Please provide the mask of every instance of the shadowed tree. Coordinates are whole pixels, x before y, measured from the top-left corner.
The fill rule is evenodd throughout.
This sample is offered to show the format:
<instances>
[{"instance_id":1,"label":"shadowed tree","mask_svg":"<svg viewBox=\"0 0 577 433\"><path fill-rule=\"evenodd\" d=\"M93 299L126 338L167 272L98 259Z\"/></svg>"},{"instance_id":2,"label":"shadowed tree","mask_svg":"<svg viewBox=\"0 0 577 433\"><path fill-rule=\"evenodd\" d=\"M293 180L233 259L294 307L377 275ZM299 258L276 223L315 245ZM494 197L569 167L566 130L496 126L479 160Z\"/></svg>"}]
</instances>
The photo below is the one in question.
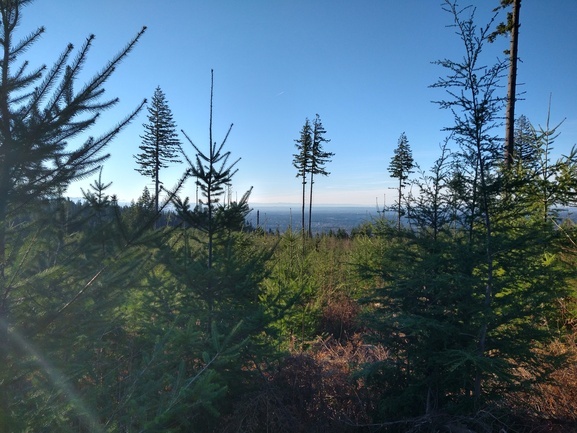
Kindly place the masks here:
<instances>
[{"instance_id":1,"label":"shadowed tree","mask_svg":"<svg viewBox=\"0 0 577 433\"><path fill-rule=\"evenodd\" d=\"M142 152L134 156L139 167L135 169L139 173L152 179L154 183L155 191L154 203L157 216L159 211L159 196L162 183L159 176L161 168L167 168L169 163L179 163L182 161L177 157L179 150L180 142L176 132L176 128L171 111L166 98L160 87L157 87L148 108L148 123L143 124L145 132L142 136L142 145L139 147Z\"/></svg>"},{"instance_id":2,"label":"shadowed tree","mask_svg":"<svg viewBox=\"0 0 577 433\"><path fill-rule=\"evenodd\" d=\"M11 264L6 253L6 242L9 220L24 206L39 198L52 196L63 190L73 181L92 174L108 156L101 152L123 128L134 118L145 102L110 130L99 137L88 137L78 145L72 147L71 142L78 143L84 133L94 125L101 112L115 105L119 99L102 100L103 86L119 64L133 48L144 32L145 28L79 90L75 91L73 85L85 64L94 36L89 36L75 57L71 58L74 50L71 44L66 47L49 70L43 65L31 69L27 61L20 61L21 56L38 40L44 31L42 26L20 40L15 40L15 30L20 24L22 7L32 2L24 0L0 1L0 225L0 353L4 356L11 299L12 283L8 275Z\"/></svg>"},{"instance_id":3,"label":"shadowed tree","mask_svg":"<svg viewBox=\"0 0 577 433\"><path fill-rule=\"evenodd\" d=\"M84 243L81 236L69 236L69 213L61 195L71 183L95 173L108 156L104 150L121 130L133 120L146 101L142 102L126 117L99 135L89 135L100 115L117 104L118 98L104 99L104 85L143 34L144 28L116 55L82 85L77 84L95 38L91 34L77 51L71 44L64 48L50 67L30 65L23 57L45 31L41 27L20 38L18 31L22 24L22 10L32 2L28 0L2 0L0 6L0 431L104 431L97 427L88 429L88 423L71 421L69 417L83 418L82 402L76 399L74 385L84 367L74 357L91 353L90 344L106 332L99 326L110 287L114 286L112 272L104 276L108 263L102 256L108 241ZM75 345L80 334L87 343L82 349ZM112 232L98 228L93 239ZM90 227L75 220L76 226L88 232ZM57 373L49 380L50 372L68 369L65 373ZM103 193L98 204L104 207L106 199ZM94 301L88 314L84 308L90 301ZM106 186L99 181L94 186L103 190ZM129 275L125 268L114 275ZM110 243L119 241L117 235Z\"/></svg>"},{"instance_id":4,"label":"shadowed tree","mask_svg":"<svg viewBox=\"0 0 577 433\"><path fill-rule=\"evenodd\" d=\"M478 28L474 21L474 9L469 9L469 16L464 15L468 8L460 9L454 0L445 0L444 9L453 16L455 28L464 44L465 54L461 61L443 60L434 63L447 69L447 77L440 80L431 87L443 88L451 98L436 103L442 108L453 111L455 126L446 129L454 134L454 138L460 148L461 167L465 170L465 180L469 190L467 208L470 247L482 245L485 257L483 308L489 313L494 306L495 240L494 225L496 217L495 207L501 182L497 168L502 160L499 156L500 141L493 130L498 126L498 115L506 99L495 94L507 66L505 62L499 60L489 68L481 63L483 48L489 37L492 20L485 26ZM480 322L477 343L477 349L479 358L472 392L476 401L481 399L485 374L482 365L487 355L487 351L490 321L486 313ZM483 227L479 232L476 226Z\"/></svg>"},{"instance_id":5,"label":"shadowed tree","mask_svg":"<svg viewBox=\"0 0 577 433\"><path fill-rule=\"evenodd\" d=\"M253 243L252 238L243 232L246 217L249 211L248 202L250 190L245 193L239 201L226 200L227 189L231 186L240 158L232 158L231 152L225 149L233 124L220 142L213 139L213 74L211 70L209 141L205 149L193 142L187 134L183 134L194 150L196 156L190 158L183 150L182 154L188 165L185 176L195 180L200 193L199 200L193 204L187 198L182 200L176 195L173 200L176 209L184 224L175 233L175 243L170 252L171 258L166 265L175 279L163 287L174 301L175 308L166 309L166 316L169 320L176 311L182 319L190 322L191 328L198 331L193 340L197 346L201 346L195 359L185 360L184 369L192 376L198 373L198 365L206 357L205 353L215 353L210 347L220 340L219 335L234 335L232 346L213 354L210 369L202 375L213 374L213 385L220 384L219 391L223 391L215 400L218 409L227 411L231 400L250 383L249 379L256 371L246 365L255 365L262 353L269 351L261 338L266 322L262 305L262 280L266 274L265 262L271 254ZM212 416L197 417L193 422L196 430L203 431L218 431L202 426L204 422L215 422L224 415L212 410ZM191 416L190 405L199 399L193 393L182 400L182 419ZM151 279L152 295L157 296L157 284Z\"/></svg>"},{"instance_id":6,"label":"shadowed tree","mask_svg":"<svg viewBox=\"0 0 577 433\"><path fill-rule=\"evenodd\" d=\"M312 236L312 209L313 193L314 175L320 175L327 176L331 173L325 170L325 165L329 162L331 162L331 158L335 153L323 151L323 143L330 142L330 139L323 138L326 131L323 126L320 118L317 113L315 119L313 122L312 145L310 156L310 166L309 170L310 174L309 219L308 224L308 233L311 238Z\"/></svg>"},{"instance_id":7,"label":"shadowed tree","mask_svg":"<svg viewBox=\"0 0 577 433\"><path fill-rule=\"evenodd\" d=\"M392 177L398 179L398 195L397 226L400 231L401 225L402 207L403 189L406 185L409 177L415 165L408 140L404 132L403 132L399 138L397 147L394 151L394 155L391 159L388 169Z\"/></svg>"},{"instance_id":8,"label":"shadowed tree","mask_svg":"<svg viewBox=\"0 0 577 433\"><path fill-rule=\"evenodd\" d=\"M196 185L200 190L203 198L195 205L194 209L190 212L188 200L180 201L177 197L175 203L178 211L190 225L206 233L208 239L207 244L207 269L211 269L213 265L213 255L214 239L218 230L223 229L216 223L216 214L221 200L227 186L231 184L233 176L239 171L235 167L241 158L229 163L231 152L223 150L233 125L232 123L219 146L213 139L212 125L213 121L213 71L211 70L210 116L209 125L209 148L208 153L201 151L193 142L183 130L182 132L197 154L194 161L189 158L182 152L189 166L187 175L196 178ZM248 199L248 194L241 201L244 205Z\"/></svg>"},{"instance_id":9,"label":"shadowed tree","mask_svg":"<svg viewBox=\"0 0 577 433\"><path fill-rule=\"evenodd\" d=\"M367 275L380 281L369 304L376 311L368 318L380 341L391 352L386 362L374 364L367 369L368 379L383 390L379 407L385 420L392 421L403 417L422 420L415 416L445 413L463 415L500 404L504 396L538 381L547 380L547 375L560 359L543 348L557 336L558 329L550 325L560 302L567 295L568 277L574 275L573 268L564 266L559 247L559 234L555 218L544 219L540 201L543 193L560 205L574 187L566 173L574 173L574 150L553 177L560 185L560 195L542 182L541 166L546 165L546 173L553 173L546 159L542 165L536 157L549 148L547 142L541 143L526 123L527 157L507 173L503 173L502 141L496 133L501 126L500 117L506 98L497 94L509 64L498 59L489 65L484 64L483 47L492 28L492 22L482 27L476 27L473 8L459 8L455 0L445 0L444 9L452 15L456 32L463 43L464 55L455 61L447 59L435 63L445 68L447 75L432 86L446 90L448 98L439 102L440 107L450 109L454 117L454 126L446 128L458 148L450 153L444 148L430 175L421 177L417 199L409 206L410 224L398 231L381 222L369 244L375 251L363 257L360 269L378 271ZM472 419L466 430L480 431L486 428L474 428ZM431 425L426 431L445 430Z\"/></svg>"}]
</instances>

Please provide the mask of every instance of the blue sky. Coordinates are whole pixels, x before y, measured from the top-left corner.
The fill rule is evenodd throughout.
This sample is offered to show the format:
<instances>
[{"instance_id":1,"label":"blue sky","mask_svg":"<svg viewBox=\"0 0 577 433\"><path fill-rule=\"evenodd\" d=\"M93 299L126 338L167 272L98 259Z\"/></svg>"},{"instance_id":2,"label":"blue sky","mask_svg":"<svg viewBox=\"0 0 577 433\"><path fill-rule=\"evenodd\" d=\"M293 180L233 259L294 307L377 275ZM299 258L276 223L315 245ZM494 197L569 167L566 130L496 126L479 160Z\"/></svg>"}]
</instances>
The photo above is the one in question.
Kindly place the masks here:
<instances>
[{"instance_id":1,"label":"blue sky","mask_svg":"<svg viewBox=\"0 0 577 433\"><path fill-rule=\"evenodd\" d=\"M292 165L293 145L305 120L319 114L331 141L324 148L336 154L327 168L332 174L316 181L314 201L318 204L349 204L373 206L375 201L392 203L394 182L386 170L400 134L406 132L415 160L426 169L438 155L438 147L445 137L442 127L451 126L451 115L430 102L444 98L442 90L428 88L445 72L430 62L443 58L460 59L464 53L451 25L451 16L441 9L442 0L166 0L162 2L149 0L37 0L24 9L20 32L25 35L41 24L47 28L42 40L25 54L33 65L44 63L50 66L69 41L79 48L90 33L97 35L84 74L91 77L146 24L148 31L106 86L107 96L120 98L120 103L102 116L92 133L97 135L132 110L144 98L150 99L157 85L164 90L177 124L201 149L208 146L210 71L214 68L214 138L220 142L231 123L235 123L226 146L240 160L233 184L233 194L238 197L253 185L251 203L300 203L301 186ZM577 141L577 0L522 0L519 54L521 59L518 77L525 100L518 102L517 113L526 115L535 125L546 123L549 98L552 94L551 120L554 125L564 119L555 148L558 153L567 152ZM104 182L114 182L108 191L123 201L135 200L151 182L136 172L133 155L139 152L146 111L108 147L111 157L104 165L102 175ZM477 6L477 23L485 24L498 0L461 1ZM160 173L166 186L172 186L185 168L177 165ZM487 49L488 64L509 45L503 37ZM92 180L87 179L70 187L66 195L77 198ZM181 194L195 197L192 181ZM192 147L183 143L192 156Z\"/></svg>"}]
</instances>

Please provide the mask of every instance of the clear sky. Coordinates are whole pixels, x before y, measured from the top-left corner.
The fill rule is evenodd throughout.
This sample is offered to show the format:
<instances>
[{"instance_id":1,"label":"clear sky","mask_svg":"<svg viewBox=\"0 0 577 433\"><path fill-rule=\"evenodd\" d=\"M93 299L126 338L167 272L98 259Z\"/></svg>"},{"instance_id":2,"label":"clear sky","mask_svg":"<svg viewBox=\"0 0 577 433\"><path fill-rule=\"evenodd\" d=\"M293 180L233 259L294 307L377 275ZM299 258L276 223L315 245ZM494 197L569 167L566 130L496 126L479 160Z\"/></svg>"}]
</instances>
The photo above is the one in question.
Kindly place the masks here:
<instances>
[{"instance_id":1,"label":"clear sky","mask_svg":"<svg viewBox=\"0 0 577 433\"><path fill-rule=\"evenodd\" d=\"M163 89L177 124L202 149L208 146L210 71L214 68L214 138L220 142L231 123L235 123L226 146L240 160L233 184L234 194L239 196L252 186L251 203L300 203L301 186L292 165L293 146L305 119L320 115L331 142L324 149L336 153L327 169L332 174L315 182L315 203L374 206L376 200L392 203L394 180L389 177L387 168L400 134L405 131L417 162L426 169L438 155L438 147L445 135L441 128L451 125L451 115L430 102L445 98L442 90L428 88L445 72L430 62L444 58L460 59L464 52L452 28L448 28L452 17L441 9L442 0L37 0L25 8L19 31L26 35L41 24L47 28L42 40L25 54L33 65L44 63L50 66L69 41L79 48L90 33L97 35L84 73L92 76L146 24L149 30L105 87L108 97L120 97L120 103L102 117L92 134L97 134L125 116L145 98L150 100L157 85ZM535 126L546 122L549 98L552 94L551 118L553 125L566 118L554 148L560 153L568 152L577 139L577 0L522 0L518 82L525 99L517 103L517 114L525 114ZM137 173L133 155L139 152L146 111L107 148L112 157L105 163L102 174L104 182L114 182L108 191L125 201L138 198L151 181ZM462 0L461 5L475 4L479 24L485 23L499 0ZM166 186L172 186L185 168L177 165L160 173ZM503 37L487 49L489 63L509 45ZM91 180L72 185L66 195L78 198ZM182 194L194 197L192 181ZM184 147L193 155L192 147L185 142Z\"/></svg>"}]
</instances>

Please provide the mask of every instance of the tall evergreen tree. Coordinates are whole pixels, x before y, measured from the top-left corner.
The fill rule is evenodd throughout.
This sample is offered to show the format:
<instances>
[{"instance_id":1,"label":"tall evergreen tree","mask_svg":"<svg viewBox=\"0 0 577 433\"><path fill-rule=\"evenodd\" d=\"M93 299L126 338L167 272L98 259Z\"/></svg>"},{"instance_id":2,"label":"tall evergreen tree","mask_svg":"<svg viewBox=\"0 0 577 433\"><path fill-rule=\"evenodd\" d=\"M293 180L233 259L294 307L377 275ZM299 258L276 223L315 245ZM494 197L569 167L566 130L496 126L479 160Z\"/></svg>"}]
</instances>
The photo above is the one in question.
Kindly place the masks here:
<instances>
[{"instance_id":1,"label":"tall evergreen tree","mask_svg":"<svg viewBox=\"0 0 577 433\"><path fill-rule=\"evenodd\" d=\"M167 168L169 163L180 163L181 161L177 156L179 151L180 143L176 130L176 126L169 106L165 95L159 86L157 87L148 108L148 123L143 124L145 132L141 137L143 142L139 147L142 152L135 156L137 164L140 166L136 169L139 173L152 179L154 186L155 195L154 199L155 207L155 211L158 216L159 210L159 202L160 188L162 184L160 177L160 169Z\"/></svg>"},{"instance_id":2,"label":"tall evergreen tree","mask_svg":"<svg viewBox=\"0 0 577 433\"><path fill-rule=\"evenodd\" d=\"M300 138L294 140L297 149L297 153L293 155L293 166L297 169L297 173L296 177L301 178L302 184L302 198L301 221L301 229L304 236L305 230L305 216L306 188L307 178L311 165L311 158L313 145L312 134L312 128L309 120L307 117L300 134Z\"/></svg>"},{"instance_id":3,"label":"tall evergreen tree","mask_svg":"<svg viewBox=\"0 0 577 433\"><path fill-rule=\"evenodd\" d=\"M312 211L313 193L314 175L320 175L327 176L331 173L325 170L325 165L329 162L331 162L331 158L335 153L323 151L323 143L330 142L330 139L323 138L326 131L323 126L320 118L317 113L314 121L313 121L312 144L310 155L310 166L309 170L310 174L309 207L308 233L311 238L312 236Z\"/></svg>"},{"instance_id":4,"label":"tall evergreen tree","mask_svg":"<svg viewBox=\"0 0 577 433\"><path fill-rule=\"evenodd\" d=\"M399 138L397 147L394 151L394 155L391 159L388 169L392 177L398 179L397 226L400 231L401 225L403 190L407 183L409 176L413 171L414 166L415 166L408 140L404 132L403 132Z\"/></svg>"}]
</instances>

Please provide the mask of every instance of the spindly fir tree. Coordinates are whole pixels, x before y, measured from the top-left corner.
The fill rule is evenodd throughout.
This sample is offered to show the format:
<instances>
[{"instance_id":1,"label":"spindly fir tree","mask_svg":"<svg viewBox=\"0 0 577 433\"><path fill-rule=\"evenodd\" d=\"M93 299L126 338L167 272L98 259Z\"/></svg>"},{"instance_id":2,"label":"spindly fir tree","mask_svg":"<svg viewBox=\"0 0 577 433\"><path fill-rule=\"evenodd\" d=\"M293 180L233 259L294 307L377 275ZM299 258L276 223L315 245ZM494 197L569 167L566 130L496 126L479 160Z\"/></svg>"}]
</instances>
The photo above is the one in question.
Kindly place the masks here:
<instances>
[{"instance_id":1,"label":"spindly fir tree","mask_svg":"<svg viewBox=\"0 0 577 433\"><path fill-rule=\"evenodd\" d=\"M176 207L185 222L207 235L207 260L206 267L209 271L213 268L215 237L224 228L217 222L217 215L223 208L218 208L226 187L231 184L232 178L237 171L235 167L240 158L230 164L229 160L231 153L223 150L233 125L231 124L223 140L220 145L213 141L212 125L213 121L213 71L211 72L210 116L209 125L209 153L202 152L182 130L184 135L196 152L196 156L194 160L188 157L182 152L189 166L186 175L196 178L196 184L200 189L203 198L195 205L194 209L190 210L188 198L183 202L175 196ZM208 286L207 294L209 310L212 310L214 301L212 292ZM244 208L249 195L245 195L241 201Z\"/></svg>"},{"instance_id":2,"label":"spindly fir tree","mask_svg":"<svg viewBox=\"0 0 577 433\"><path fill-rule=\"evenodd\" d=\"M223 392L212 400L216 409L211 417L200 417L194 420L194 426L201 431L210 431L201 424L213 422L224 415L215 411L226 411L231 398L254 380L254 369L246 366L256 363L263 352L269 351L260 338L266 324L262 306L262 280L265 274L265 262L270 254L253 242L253 238L242 232L248 209L249 189L237 203L222 199L232 182L238 161L225 147L232 125L221 142L213 141L213 80L211 71L209 142L206 150L191 141L188 135L184 134L195 152L195 158L182 153L188 164L186 176L195 179L201 194L200 200L192 205L188 198L181 200L176 194L173 200L177 211L183 222L182 230L175 231L174 244L167 253L171 257L165 265L175 279L159 285L155 276L150 280L152 297L159 297L164 293L174 307L164 309L163 317L170 321L186 322L195 333L189 341L200 348L196 354L190 354L189 347L176 344L175 348L186 355L176 354L173 358L183 361L185 373L193 378L199 377L199 365L205 365L201 376ZM174 408L168 411L184 419L195 413L190 408L199 399L192 388L178 397L179 405L183 408L181 416ZM175 425L176 418L169 420ZM158 299L155 303L164 304Z\"/></svg>"},{"instance_id":3,"label":"spindly fir tree","mask_svg":"<svg viewBox=\"0 0 577 433\"><path fill-rule=\"evenodd\" d=\"M506 64L500 60L490 67L481 63L484 45L489 37L489 31L492 21L488 25L478 28L474 21L474 9L466 17L464 8L460 10L455 0L446 0L443 8L453 16L454 25L464 44L465 54L461 61L445 59L434 63L447 69L447 77L439 79L432 87L444 89L450 98L437 102L441 108L452 110L455 125L447 128L452 134L460 149L459 157L463 171L464 188L468 191L462 214L465 218L464 227L467 227L471 252L479 247L481 277L476 295L482 300L476 343L477 357L472 365L472 394L477 405L481 399L487 374L485 362L487 357L492 324L490 317L495 307L496 285L496 245L498 241L495 227L501 182L499 169L500 161L500 141L495 131L504 100L497 92Z\"/></svg>"},{"instance_id":4,"label":"spindly fir tree","mask_svg":"<svg viewBox=\"0 0 577 433\"><path fill-rule=\"evenodd\" d=\"M330 142L330 139L323 138L326 131L323 126L318 114L313 122L312 145L310 156L310 166L309 170L310 174L310 180L309 213L308 229L309 237L312 237L312 231L311 227L312 219L312 205L314 177L316 175L328 176L330 172L326 171L325 168L326 163L330 162L334 153L323 151L323 143Z\"/></svg>"},{"instance_id":5,"label":"spindly fir tree","mask_svg":"<svg viewBox=\"0 0 577 433\"><path fill-rule=\"evenodd\" d=\"M403 189L406 185L409 177L415 165L408 140L404 132L403 132L399 138L397 147L394 151L394 155L391 160L388 169L392 177L398 179L398 197L397 226L400 231L401 225L402 207Z\"/></svg>"},{"instance_id":6,"label":"spindly fir tree","mask_svg":"<svg viewBox=\"0 0 577 433\"><path fill-rule=\"evenodd\" d=\"M293 155L293 165L297 170L297 177L301 178L302 184L302 201L301 224L302 231L304 237L305 229L305 213L306 191L307 176L309 172L311 164L313 142L312 139L312 128L310 122L307 117L300 134L300 138L295 140L295 145L297 149L297 153Z\"/></svg>"},{"instance_id":7,"label":"spindly fir tree","mask_svg":"<svg viewBox=\"0 0 577 433\"><path fill-rule=\"evenodd\" d=\"M153 180L155 189L154 203L157 216L159 211L159 196L162 183L160 179L160 169L167 168L169 163L180 163L181 161L177 156L180 144L172 114L165 95L159 86L157 87L148 108L148 123L143 124L145 132L142 136L142 145L139 147L142 152L135 156L136 161L139 166L136 170L141 174L150 178Z\"/></svg>"}]
</instances>

